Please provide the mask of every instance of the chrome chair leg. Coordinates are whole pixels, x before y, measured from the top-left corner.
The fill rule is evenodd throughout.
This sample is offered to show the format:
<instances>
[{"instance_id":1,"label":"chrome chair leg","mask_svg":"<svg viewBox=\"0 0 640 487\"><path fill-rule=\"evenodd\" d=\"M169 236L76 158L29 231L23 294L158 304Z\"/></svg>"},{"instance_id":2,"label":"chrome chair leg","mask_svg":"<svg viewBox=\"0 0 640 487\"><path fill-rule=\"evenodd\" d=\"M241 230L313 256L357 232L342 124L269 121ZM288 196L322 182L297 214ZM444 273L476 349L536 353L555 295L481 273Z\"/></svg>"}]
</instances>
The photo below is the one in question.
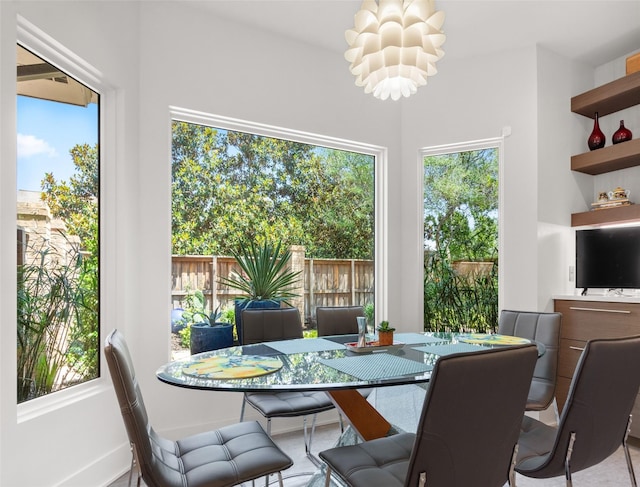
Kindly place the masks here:
<instances>
[{"instance_id":1,"label":"chrome chair leg","mask_svg":"<svg viewBox=\"0 0 640 487\"><path fill-rule=\"evenodd\" d=\"M637 487L637 483L634 470L632 463L627 441L632 421L632 415L630 415L628 420L627 427L625 435L623 439L623 447L629 474L632 487Z\"/></svg>"},{"instance_id":2,"label":"chrome chair leg","mask_svg":"<svg viewBox=\"0 0 640 487\"><path fill-rule=\"evenodd\" d=\"M327 467L327 471L325 479L325 487L330 487L331 481L331 469L328 465Z\"/></svg>"},{"instance_id":3,"label":"chrome chair leg","mask_svg":"<svg viewBox=\"0 0 640 487\"><path fill-rule=\"evenodd\" d=\"M515 467L516 463L517 455L519 447L517 442L514 446L512 456L508 477L508 486L515 487L516 485Z\"/></svg>"},{"instance_id":4,"label":"chrome chair leg","mask_svg":"<svg viewBox=\"0 0 640 487\"><path fill-rule=\"evenodd\" d=\"M140 487L141 477L141 473L138 462L137 455L134 442L132 443L130 445L132 455L129 476L127 486L130 487L134 470L138 471L136 472L136 487Z\"/></svg>"},{"instance_id":5,"label":"chrome chair leg","mask_svg":"<svg viewBox=\"0 0 640 487\"><path fill-rule=\"evenodd\" d=\"M238 421L243 422L245 412L246 400L246 396L243 395L243 399L241 407L240 420Z\"/></svg>"},{"instance_id":6,"label":"chrome chair leg","mask_svg":"<svg viewBox=\"0 0 640 487\"><path fill-rule=\"evenodd\" d=\"M572 483L570 467L570 459L572 454L573 448L574 443L576 438L576 433L572 431L565 459L565 467L566 487L572 487Z\"/></svg>"}]
</instances>

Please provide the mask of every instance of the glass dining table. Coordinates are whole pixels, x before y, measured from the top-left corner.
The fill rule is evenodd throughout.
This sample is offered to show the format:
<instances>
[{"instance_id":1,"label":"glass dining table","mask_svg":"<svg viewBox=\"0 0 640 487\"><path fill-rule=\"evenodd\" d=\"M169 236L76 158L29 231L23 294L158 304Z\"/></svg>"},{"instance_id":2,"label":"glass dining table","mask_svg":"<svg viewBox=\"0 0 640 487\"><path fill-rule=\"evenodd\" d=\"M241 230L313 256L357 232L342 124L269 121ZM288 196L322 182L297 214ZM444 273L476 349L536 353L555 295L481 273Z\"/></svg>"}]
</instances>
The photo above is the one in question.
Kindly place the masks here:
<instances>
[{"instance_id":1,"label":"glass dining table","mask_svg":"<svg viewBox=\"0 0 640 487\"><path fill-rule=\"evenodd\" d=\"M383 347L371 346L357 347L357 335L346 335L276 341L232 347L194 355L187 359L167 363L157 370L158 379L170 385L200 390L250 392L319 391L325 391L350 425L364 441L389 435L392 425L356 390L428 382L434 365L440 356L454 353L478 351L482 349L529 343L526 339L502 335L487 334L433 333L395 333L393 346ZM545 352L544 345L537 343L539 357Z\"/></svg>"}]
</instances>

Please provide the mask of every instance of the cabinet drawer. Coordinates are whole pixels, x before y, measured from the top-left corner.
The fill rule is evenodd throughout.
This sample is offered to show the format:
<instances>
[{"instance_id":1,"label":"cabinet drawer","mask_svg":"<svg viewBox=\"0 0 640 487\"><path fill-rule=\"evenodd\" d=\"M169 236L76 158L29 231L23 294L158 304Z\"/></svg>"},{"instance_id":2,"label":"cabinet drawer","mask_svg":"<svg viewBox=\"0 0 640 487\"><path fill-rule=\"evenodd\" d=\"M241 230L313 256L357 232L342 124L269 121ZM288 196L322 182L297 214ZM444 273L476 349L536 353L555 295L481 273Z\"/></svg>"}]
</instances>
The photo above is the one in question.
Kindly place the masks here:
<instances>
[{"instance_id":1,"label":"cabinet drawer","mask_svg":"<svg viewBox=\"0 0 640 487\"><path fill-rule=\"evenodd\" d=\"M585 341L594 338L613 338L640 334L640 305L633 303L625 303L584 301L556 300L555 305L555 310L562 313L561 338Z\"/></svg>"},{"instance_id":2,"label":"cabinet drawer","mask_svg":"<svg viewBox=\"0 0 640 487\"><path fill-rule=\"evenodd\" d=\"M584 348L586 345L586 341L582 341L561 339L559 348L558 365L557 375L567 378L570 380L573 376L576 366Z\"/></svg>"}]
</instances>

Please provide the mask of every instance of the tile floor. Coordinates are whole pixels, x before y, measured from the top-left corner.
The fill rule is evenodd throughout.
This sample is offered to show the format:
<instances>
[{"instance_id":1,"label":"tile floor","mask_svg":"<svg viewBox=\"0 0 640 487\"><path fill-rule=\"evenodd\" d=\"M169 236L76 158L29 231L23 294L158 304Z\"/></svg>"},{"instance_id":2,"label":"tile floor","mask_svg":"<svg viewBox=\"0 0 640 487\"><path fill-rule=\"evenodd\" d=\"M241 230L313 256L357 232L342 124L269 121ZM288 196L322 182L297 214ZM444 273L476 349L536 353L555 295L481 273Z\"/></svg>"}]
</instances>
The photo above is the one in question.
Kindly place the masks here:
<instances>
[{"instance_id":1,"label":"tile floor","mask_svg":"<svg viewBox=\"0 0 640 487\"><path fill-rule=\"evenodd\" d=\"M421 409L424 389L414 386L400 386L402 387L378 389L368 399L395 425L410 432L415 427L412 419ZM285 487L302 487L310 484L314 487L324 486L322 474L317 474L317 468L305 455L301 431L273 436L282 449L294 459L294 466L285 472ZM628 474L623 451L620 449L611 457L595 467L573 474L574 487L623 487L631 485ZM333 447L338 439L340 431L337 424L318 427L314 436L312 448L315 453ZM564 477L536 480L517 475L516 483L517 487L565 487ZM636 473L640 481L640 441L633 441L631 454ZM127 487L128 475L124 475L108 487ZM277 479L274 475L270 481L270 485L277 485ZM256 486L264 486L264 479L256 480Z\"/></svg>"}]
</instances>

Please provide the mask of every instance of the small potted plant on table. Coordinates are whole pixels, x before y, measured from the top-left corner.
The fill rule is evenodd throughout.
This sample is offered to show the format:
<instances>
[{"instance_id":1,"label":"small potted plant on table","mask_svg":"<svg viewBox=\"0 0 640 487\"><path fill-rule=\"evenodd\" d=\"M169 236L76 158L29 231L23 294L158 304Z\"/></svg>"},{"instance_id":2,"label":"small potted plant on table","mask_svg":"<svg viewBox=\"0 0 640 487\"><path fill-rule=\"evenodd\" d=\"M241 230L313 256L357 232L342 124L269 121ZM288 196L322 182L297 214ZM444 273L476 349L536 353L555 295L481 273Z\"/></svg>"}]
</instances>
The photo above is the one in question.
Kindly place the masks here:
<instances>
[{"instance_id":1,"label":"small potted plant on table","mask_svg":"<svg viewBox=\"0 0 640 487\"><path fill-rule=\"evenodd\" d=\"M395 328L391 327L388 321L383 321L377 326L378 338L378 344L381 346L386 346L393 345L394 341L394 334Z\"/></svg>"}]
</instances>

